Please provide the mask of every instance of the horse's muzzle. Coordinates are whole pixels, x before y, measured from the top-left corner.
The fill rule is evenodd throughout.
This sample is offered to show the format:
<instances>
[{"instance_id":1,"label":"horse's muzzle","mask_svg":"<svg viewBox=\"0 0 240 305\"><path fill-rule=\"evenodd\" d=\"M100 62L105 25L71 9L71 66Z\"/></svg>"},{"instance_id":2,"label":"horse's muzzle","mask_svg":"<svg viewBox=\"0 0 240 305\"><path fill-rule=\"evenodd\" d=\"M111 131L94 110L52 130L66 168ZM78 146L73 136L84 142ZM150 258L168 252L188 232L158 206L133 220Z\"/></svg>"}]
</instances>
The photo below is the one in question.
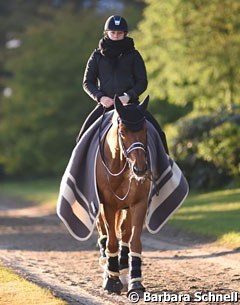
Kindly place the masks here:
<instances>
[{"instance_id":1,"label":"horse's muzzle","mask_svg":"<svg viewBox=\"0 0 240 305\"><path fill-rule=\"evenodd\" d=\"M136 176L141 177L143 177L146 173L148 168L147 165L147 163L144 168L140 168L135 165L133 167L133 171Z\"/></svg>"}]
</instances>

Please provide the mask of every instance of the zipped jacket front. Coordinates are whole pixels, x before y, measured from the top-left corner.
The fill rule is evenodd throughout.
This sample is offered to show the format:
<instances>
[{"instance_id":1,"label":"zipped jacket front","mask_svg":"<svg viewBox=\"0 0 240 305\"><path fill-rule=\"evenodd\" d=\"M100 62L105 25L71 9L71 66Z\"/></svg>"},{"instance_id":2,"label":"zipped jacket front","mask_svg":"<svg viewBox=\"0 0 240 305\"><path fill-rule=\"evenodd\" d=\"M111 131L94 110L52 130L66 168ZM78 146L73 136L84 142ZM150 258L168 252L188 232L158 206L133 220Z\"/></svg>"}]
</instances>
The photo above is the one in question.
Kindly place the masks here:
<instances>
[{"instance_id":1,"label":"zipped jacket front","mask_svg":"<svg viewBox=\"0 0 240 305\"><path fill-rule=\"evenodd\" d=\"M116 58L112 58L102 55L99 49L96 49L91 55L87 63L84 75L83 83L83 87L86 93L94 100L98 102L103 95L112 98L116 95L120 96L127 92L130 98L130 102L136 102L141 94L146 90L148 82L146 70L144 62L140 54L137 50L122 54Z\"/></svg>"}]
</instances>

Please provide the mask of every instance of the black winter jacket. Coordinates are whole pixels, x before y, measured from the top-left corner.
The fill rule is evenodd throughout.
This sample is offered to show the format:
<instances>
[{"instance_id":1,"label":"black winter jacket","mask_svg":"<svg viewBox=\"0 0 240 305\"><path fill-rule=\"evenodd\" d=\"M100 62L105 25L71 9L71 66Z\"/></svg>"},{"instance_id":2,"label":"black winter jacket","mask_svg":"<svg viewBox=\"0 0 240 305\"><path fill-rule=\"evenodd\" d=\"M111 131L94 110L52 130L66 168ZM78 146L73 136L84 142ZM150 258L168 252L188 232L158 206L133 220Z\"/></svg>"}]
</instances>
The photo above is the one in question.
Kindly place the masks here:
<instances>
[{"instance_id":1,"label":"black winter jacket","mask_svg":"<svg viewBox=\"0 0 240 305\"><path fill-rule=\"evenodd\" d=\"M137 101L139 96L146 90L148 82L146 70L144 62L139 52L134 49L131 53L122 54L117 58L115 60L101 54L100 50L96 49L91 55L87 63L84 75L83 83L83 87L86 93L93 99L98 102L103 95L112 98L116 95L120 96L126 93L130 96L130 102Z\"/></svg>"}]
</instances>

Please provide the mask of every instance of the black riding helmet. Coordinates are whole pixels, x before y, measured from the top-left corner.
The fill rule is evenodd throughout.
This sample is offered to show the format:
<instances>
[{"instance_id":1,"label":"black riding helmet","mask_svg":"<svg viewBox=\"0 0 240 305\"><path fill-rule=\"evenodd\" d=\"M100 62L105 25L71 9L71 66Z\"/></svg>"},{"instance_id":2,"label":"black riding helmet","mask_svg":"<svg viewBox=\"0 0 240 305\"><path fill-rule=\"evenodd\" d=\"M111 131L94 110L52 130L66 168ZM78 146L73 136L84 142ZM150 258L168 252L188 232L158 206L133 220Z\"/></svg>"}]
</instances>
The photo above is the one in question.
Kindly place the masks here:
<instances>
[{"instance_id":1,"label":"black riding helmet","mask_svg":"<svg viewBox=\"0 0 240 305\"><path fill-rule=\"evenodd\" d=\"M104 28L104 31L119 31L128 32L128 25L126 21L123 17L116 15L112 15L114 16L111 16L106 20Z\"/></svg>"}]
</instances>

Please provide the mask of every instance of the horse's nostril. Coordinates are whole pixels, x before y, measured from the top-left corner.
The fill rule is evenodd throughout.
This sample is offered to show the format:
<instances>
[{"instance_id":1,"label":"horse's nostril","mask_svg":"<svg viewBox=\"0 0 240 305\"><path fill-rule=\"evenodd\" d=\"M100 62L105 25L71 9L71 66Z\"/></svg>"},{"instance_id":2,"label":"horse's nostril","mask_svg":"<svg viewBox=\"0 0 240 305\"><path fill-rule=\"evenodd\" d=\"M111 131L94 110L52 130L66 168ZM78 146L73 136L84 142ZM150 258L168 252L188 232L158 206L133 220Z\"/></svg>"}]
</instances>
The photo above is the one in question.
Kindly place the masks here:
<instances>
[{"instance_id":1,"label":"horse's nostril","mask_svg":"<svg viewBox=\"0 0 240 305\"><path fill-rule=\"evenodd\" d=\"M134 164L133 169L134 173L138 176L142 176L146 173L147 169L147 165L145 165L145 167L141 169L139 168L135 165Z\"/></svg>"}]
</instances>

